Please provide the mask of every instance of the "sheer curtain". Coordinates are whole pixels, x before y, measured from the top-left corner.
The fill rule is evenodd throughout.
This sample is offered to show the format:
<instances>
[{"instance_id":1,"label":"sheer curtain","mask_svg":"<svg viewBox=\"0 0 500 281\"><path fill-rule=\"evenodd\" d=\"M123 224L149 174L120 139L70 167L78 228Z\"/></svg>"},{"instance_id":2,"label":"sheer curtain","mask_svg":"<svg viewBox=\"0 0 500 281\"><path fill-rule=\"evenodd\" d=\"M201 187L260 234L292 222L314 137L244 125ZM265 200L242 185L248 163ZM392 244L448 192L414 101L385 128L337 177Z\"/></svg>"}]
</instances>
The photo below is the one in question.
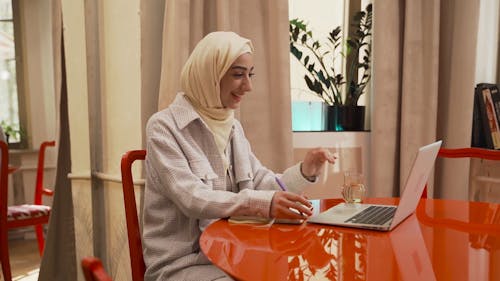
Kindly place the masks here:
<instances>
[{"instance_id":1,"label":"sheer curtain","mask_svg":"<svg viewBox=\"0 0 500 281\"><path fill-rule=\"evenodd\" d=\"M159 105L160 110L169 105L180 88L179 78L181 69L190 52L201 38L208 33L216 30L233 31L244 37L251 39L255 48L254 59L256 75L254 79L254 89L245 98L237 115L243 126L255 154L269 168L277 171L281 171L293 163L292 146L289 69L288 6L288 0L269 1L265 0L248 1L214 0L201 1L197 0L176 1L172 0L167 0L165 7L161 80L160 84Z\"/></svg>"},{"instance_id":2,"label":"sheer curtain","mask_svg":"<svg viewBox=\"0 0 500 281\"><path fill-rule=\"evenodd\" d=\"M479 6L479 1L455 1L451 0L437 1L418 0L412 1L389 0L374 2L374 36L373 51L374 57L372 129L370 174L372 175L371 182L374 196L387 196L399 194L407 176L418 147L438 139L443 139L445 147L470 147L473 101L477 26ZM461 162L447 167L443 166L436 169L436 196L466 199L468 184L468 163Z\"/></svg>"}]
</instances>

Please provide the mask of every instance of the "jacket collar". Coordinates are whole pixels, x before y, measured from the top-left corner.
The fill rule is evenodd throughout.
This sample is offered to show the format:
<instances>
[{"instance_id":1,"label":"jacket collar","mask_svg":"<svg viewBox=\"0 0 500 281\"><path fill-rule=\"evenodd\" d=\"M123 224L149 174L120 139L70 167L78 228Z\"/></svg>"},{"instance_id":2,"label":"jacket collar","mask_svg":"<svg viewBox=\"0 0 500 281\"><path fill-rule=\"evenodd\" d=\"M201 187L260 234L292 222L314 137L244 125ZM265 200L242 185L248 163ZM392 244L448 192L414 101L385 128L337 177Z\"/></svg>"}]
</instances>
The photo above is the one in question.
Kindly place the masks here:
<instances>
[{"instance_id":1,"label":"jacket collar","mask_svg":"<svg viewBox=\"0 0 500 281\"><path fill-rule=\"evenodd\" d=\"M191 104L184 96L185 95L183 92L179 92L172 103L169 107L172 113L173 118L178 128L182 130L195 120L199 119L201 123L205 125L208 130L208 126L205 123L201 117ZM231 130L234 130L234 122ZM232 131L229 138L232 139Z\"/></svg>"},{"instance_id":2,"label":"jacket collar","mask_svg":"<svg viewBox=\"0 0 500 281\"><path fill-rule=\"evenodd\" d=\"M189 102L184 96L184 92L179 92L176 96L173 102L170 106L173 118L175 121L179 129L183 129L196 119L200 119L202 121L200 116Z\"/></svg>"}]
</instances>

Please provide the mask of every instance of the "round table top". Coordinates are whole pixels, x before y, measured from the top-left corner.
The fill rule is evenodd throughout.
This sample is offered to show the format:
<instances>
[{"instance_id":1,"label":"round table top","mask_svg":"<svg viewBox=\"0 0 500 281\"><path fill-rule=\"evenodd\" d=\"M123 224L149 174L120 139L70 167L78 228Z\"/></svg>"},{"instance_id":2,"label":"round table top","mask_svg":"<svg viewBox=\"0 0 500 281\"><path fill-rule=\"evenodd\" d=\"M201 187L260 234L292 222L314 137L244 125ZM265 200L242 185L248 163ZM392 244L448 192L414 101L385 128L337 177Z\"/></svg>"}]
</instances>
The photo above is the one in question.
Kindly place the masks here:
<instances>
[{"instance_id":1,"label":"round table top","mask_svg":"<svg viewBox=\"0 0 500 281\"><path fill-rule=\"evenodd\" d=\"M212 262L235 278L241 280L448 280L500 280L500 204L445 200L422 199L416 212L390 232L384 232L306 223L298 225L275 224L268 226L230 223L226 220L220 220L210 225L203 233L200 239L201 249ZM393 198L367 199L368 203L397 204L397 199Z\"/></svg>"}]
</instances>

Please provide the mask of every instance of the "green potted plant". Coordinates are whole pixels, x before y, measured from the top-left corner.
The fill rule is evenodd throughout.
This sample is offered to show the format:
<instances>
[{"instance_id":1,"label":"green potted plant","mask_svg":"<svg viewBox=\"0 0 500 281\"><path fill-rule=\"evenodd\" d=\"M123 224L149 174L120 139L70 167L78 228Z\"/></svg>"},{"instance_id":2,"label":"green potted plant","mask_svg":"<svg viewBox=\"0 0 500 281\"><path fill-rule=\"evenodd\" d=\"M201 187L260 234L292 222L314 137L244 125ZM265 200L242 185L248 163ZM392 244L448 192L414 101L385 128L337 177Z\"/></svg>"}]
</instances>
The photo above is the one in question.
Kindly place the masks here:
<instances>
[{"instance_id":1,"label":"green potted plant","mask_svg":"<svg viewBox=\"0 0 500 281\"><path fill-rule=\"evenodd\" d=\"M350 25L354 31L350 37L343 42L341 34L341 26L334 28L328 35L326 44L315 39L312 32L303 20L295 19L290 20L289 26L290 40L290 52L306 69L305 81L311 92L321 98L328 107L327 122L328 130L338 131L345 130L364 130L364 122L365 106L358 106L358 99L364 92L371 78L371 72L372 4L368 4L365 9L355 14ZM343 55L347 63L345 77L341 70L335 69L335 59Z\"/></svg>"},{"instance_id":2,"label":"green potted plant","mask_svg":"<svg viewBox=\"0 0 500 281\"><path fill-rule=\"evenodd\" d=\"M0 125L2 128L3 132L5 135L5 141L10 144L11 136L13 139L20 140L21 136L22 136L22 132L19 128L15 128L13 125L9 124L4 120L3 119L0 123Z\"/></svg>"}]
</instances>

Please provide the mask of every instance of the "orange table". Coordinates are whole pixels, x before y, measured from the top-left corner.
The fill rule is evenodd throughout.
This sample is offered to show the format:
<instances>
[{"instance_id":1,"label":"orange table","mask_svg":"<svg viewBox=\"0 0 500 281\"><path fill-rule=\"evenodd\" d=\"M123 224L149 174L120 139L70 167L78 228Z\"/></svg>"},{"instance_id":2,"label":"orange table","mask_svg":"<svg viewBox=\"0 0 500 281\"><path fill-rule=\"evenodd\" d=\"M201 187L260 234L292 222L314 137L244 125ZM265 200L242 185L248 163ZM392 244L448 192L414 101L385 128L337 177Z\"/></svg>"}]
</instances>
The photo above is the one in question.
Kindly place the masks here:
<instances>
[{"instance_id":1,"label":"orange table","mask_svg":"<svg viewBox=\"0 0 500 281\"><path fill-rule=\"evenodd\" d=\"M230 224L225 219L213 223L202 234L200 240L201 249L213 263L238 280L444 280L500 280L500 204L445 200L422 199L415 214L411 216L390 233L313 224L291 225L276 224L266 227L252 225ZM395 204L396 198L383 198L367 200L372 203Z\"/></svg>"}]
</instances>

